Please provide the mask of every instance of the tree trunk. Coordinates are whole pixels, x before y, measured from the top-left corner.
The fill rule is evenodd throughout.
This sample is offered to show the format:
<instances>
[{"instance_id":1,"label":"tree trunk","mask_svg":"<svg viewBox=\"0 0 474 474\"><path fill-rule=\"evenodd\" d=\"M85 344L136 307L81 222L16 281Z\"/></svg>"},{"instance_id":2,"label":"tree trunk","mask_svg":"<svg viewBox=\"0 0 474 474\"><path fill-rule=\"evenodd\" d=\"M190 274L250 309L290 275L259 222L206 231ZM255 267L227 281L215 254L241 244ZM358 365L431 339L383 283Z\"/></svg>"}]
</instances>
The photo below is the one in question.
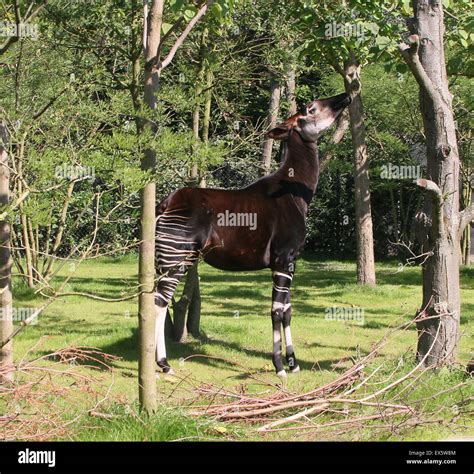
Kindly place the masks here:
<instances>
[{"instance_id":1,"label":"tree trunk","mask_svg":"<svg viewBox=\"0 0 474 474\"><path fill-rule=\"evenodd\" d=\"M10 225L8 220L0 221L0 326L0 343L7 339L13 332L12 303L11 280L10 232ZM8 206L10 194L10 177L7 148L8 140L7 128L4 122L0 122L0 204L3 210ZM13 341L9 342L0 348L0 369L13 368ZM5 376L0 378L0 384L6 380L13 380L13 370L9 370Z\"/></svg>"},{"instance_id":2,"label":"tree trunk","mask_svg":"<svg viewBox=\"0 0 474 474\"><path fill-rule=\"evenodd\" d=\"M209 137L209 132L212 98L213 74L209 67L206 74L206 85L205 100L203 117L202 132L202 141L207 144Z\"/></svg>"},{"instance_id":3,"label":"tree trunk","mask_svg":"<svg viewBox=\"0 0 474 474\"><path fill-rule=\"evenodd\" d=\"M268 131L275 127L277 121L279 109L281 92L281 87L279 83L276 79L271 79L270 84L270 97L269 108L266 120L265 130ZM271 172L271 162L273 143L273 139L266 137L263 143L263 154L262 158L263 174L266 175Z\"/></svg>"},{"instance_id":4,"label":"tree trunk","mask_svg":"<svg viewBox=\"0 0 474 474\"><path fill-rule=\"evenodd\" d=\"M196 142L199 142L200 117L202 97L206 65L205 64L207 48L208 29L204 28L201 34L201 38L198 62L199 60L199 65L194 93L195 103L193 114L193 132ZM199 163L193 163L190 175L192 185L197 185L199 182L199 173L200 175Z\"/></svg>"},{"instance_id":5,"label":"tree trunk","mask_svg":"<svg viewBox=\"0 0 474 474\"><path fill-rule=\"evenodd\" d=\"M139 254L139 283L141 291L139 298L139 339L140 345L139 368L139 396L141 408L148 413L154 413L157 407L155 369L155 306L154 302L155 254L155 222L156 188L155 183L149 183L141 190L140 199L141 232ZM159 69L151 66L157 52L160 41L163 10L163 1L155 0L149 15L146 1L144 11L144 36L145 40L144 49L145 57L144 92L144 102L151 110L155 110L157 105L156 93L159 86ZM153 169L156 165L156 156L153 150L147 149L140 165L143 170ZM156 124L148 122L144 125L156 131Z\"/></svg>"},{"instance_id":6,"label":"tree trunk","mask_svg":"<svg viewBox=\"0 0 474 474\"><path fill-rule=\"evenodd\" d=\"M174 338L177 342L185 342L187 338L188 332L192 333L195 337L199 336L200 315L201 303L198 269L197 264L190 268L186 276L184 288L180 300L173 304L173 316ZM211 80L207 64L208 40L208 28L206 27L202 30L199 54L199 66L195 89L195 107L193 113L193 132L196 143L200 142L200 119L201 105L204 82L205 80L206 88ZM203 127L203 140L208 141L211 99L210 90L207 90L205 97ZM191 170L191 186L195 185L199 182L199 187L204 187L205 183L199 178L202 171L197 163L194 163Z\"/></svg>"},{"instance_id":7,"label":"tree trunk","mask_svg":"<svg viewBox=\"0 0 474 474\"><path fill-rule=\"evenodd\" d=\"M197 263L192 267L190 268L188 274L188 278L193 289L193 294L189 306L188 311L188 315L186 324L188 333L189 333L195 337L199 337L200 335L201 304L200 286L199 281L198 265Z\"/></svg>"},{"instance_id":8,"label":"tree trunk","mask_svg":"<svg viewBox=\"0 0 474 474\"><path fill-rule=\"evenodd\" d=\"M419 223L424 231L423 252L432 252L422 268L423 280L423 294L422 305L417 316L418 339L417 358L427 366L439 366L454 361L460 335L459 236L464 230L460 224L459 201L459 158L455 126L452 110L452 97L449 91L445 63L443 39L444 25L442 3L436 0L415 0L414 5L415 17L409 25L413 34L410 38L411 46L401 45L400 50L420 86L419 98L426 139L427 155L427 179L421 179L417 182L426 192L423 212L419 214Z\"/></svg>"},{"instance_id":9,"label":"tree trunk","mask_svg":"<svg viewBox=\"0 0 474 474\"><path fill-rule=\"evenodd\" d=\"M200 314L201 304L198 269L198 262L196 262L188 271L184 287L180 300L177 302L173 302L173 319L174 339L178 342L184 343L187 338L188 332L197 338L199 334Z\"/></svg>"},{"instance_id":10,"label":"tree trunk","mask_svg":"<svg viewBox=\"0 0 474 474\"><path fill-rule=\"evenodd\" d=\"M286 98L288 102L289 106L289 112L288 110L290 116L294 115L297 111L296 92L296 78L295 69L293 65L288 68L286 80Z\"/></svg>"},{"instance_id":11,"label":"tree trunk","mask_svg":"<svg viewBox=\"0 0 474 474\"><path fill-rule=\"evenodd\" d=\"M155 360L154 356L155 348L155 316L154 295L155 223L156 188L154 183L150 183L141 192L141 233L139 265L139 279L141 290L139 301L140 323L139 327L140 349L139 378L141 407L148 412L156 411ZM158 91L161 71L171 63L176 53L200 18L204 16L215 0L209 0L200 7L174 42L163 60L160 56L161 48L161 29L163 21L164 0L154 0L148 16L148 0L144 0L144 41L145 63L144 88L144 101L152 111L157 108L156 92ZM156 155L153 150L146 150L142 163L142 169L153 169L156 165ZM147 121L145 126L150 127L153 132L158 131L155 123Z\"/></svg>"},{"instance_id":12,"label":"tree trunk","mask_svg":"<svg viewBox=\"0 0 474 474\"><path fill-rule=\"evenodd\" d=\"M471 249L471 229L468 224L462 233L460 242L461 250L461 264L466 266L470 265ZM464 183L462 201L464 208L469 208L472 204L472 190L469 183Z\"/></svg>"},{"instance_id":13,"label":"tree trunk","mask_svg":"<svg viewBox=\"0 0 474 474\"><path fill-rule=\"evenodd\" d=\"M357 251L357 284L376 285L374 254L370 186L367 151L361 94L360 67L352 51L350 57L344 64L344 80L346 92L351 95L352 101L349 107L350 124L353 146L355 201L355 224Z\"/></svg>"}]
</instances>

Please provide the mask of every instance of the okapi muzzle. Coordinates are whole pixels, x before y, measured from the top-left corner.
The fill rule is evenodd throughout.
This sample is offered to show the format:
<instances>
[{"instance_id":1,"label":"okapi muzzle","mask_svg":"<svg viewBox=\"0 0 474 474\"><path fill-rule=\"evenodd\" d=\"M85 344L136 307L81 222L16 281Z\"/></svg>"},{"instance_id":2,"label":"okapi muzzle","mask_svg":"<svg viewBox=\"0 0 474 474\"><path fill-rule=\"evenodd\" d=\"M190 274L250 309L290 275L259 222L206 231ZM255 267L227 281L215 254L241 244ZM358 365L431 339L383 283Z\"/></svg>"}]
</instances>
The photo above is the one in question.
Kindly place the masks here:
<instances>
[{"instance_id":1,"label":"okapi muzzle","mask_svg":"<svg viewBox=\"0 0 474 474\"><path fill-rule=\"evenodd\" d=\"M320 135L332 125L345 107L349 105L351 100L348 94L340 94L330 98L312 101L299 112L268 132L268 137L283 141L284 159L279 169L244 188L235 190L184 188L175 191L160 203L157 209L156 242L156 266L158 281L155 294L156 316L156 358L158 366L166 373L173 372L166 358L166 352L164 330L167 308L179 282L188 270L200 257L209 264L219 269L233 271L245 271L271 268L273 284L271 316L273 332L273 363L278 376L285 377L286 373L282 358L282 327L286 346L286 360L290 373L299 371L290 330L291 316L290 290L295 270L296 260L303 246L306 233L306 218L308 207L315 193L319 176L319 162L316 142Z\"/></svg>"}]
</instances>

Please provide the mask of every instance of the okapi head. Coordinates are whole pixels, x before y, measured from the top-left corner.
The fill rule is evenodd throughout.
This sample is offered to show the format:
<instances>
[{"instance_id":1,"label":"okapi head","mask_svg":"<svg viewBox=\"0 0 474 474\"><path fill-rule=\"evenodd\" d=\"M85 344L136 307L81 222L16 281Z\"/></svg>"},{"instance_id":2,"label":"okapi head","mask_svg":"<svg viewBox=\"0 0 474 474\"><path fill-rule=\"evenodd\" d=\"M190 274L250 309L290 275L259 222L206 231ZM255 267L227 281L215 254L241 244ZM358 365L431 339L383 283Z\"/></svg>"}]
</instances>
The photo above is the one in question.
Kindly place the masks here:
<instances>
[{"instance_id":1,"label":"okapi head","mask_svg":"<svg viewBox=\"0 0 474 474\"><path fill-rule=\"evenodd\" d=\"M309 103L299 112L268 132L268 137L277 140L287 140L293 130L297 131L305 142L316 142L321 133L330 127L338 117L344 108L351 103L351 99L348 93L343 93L326 99L315 100Z\"/></svg>"}]
</instances>

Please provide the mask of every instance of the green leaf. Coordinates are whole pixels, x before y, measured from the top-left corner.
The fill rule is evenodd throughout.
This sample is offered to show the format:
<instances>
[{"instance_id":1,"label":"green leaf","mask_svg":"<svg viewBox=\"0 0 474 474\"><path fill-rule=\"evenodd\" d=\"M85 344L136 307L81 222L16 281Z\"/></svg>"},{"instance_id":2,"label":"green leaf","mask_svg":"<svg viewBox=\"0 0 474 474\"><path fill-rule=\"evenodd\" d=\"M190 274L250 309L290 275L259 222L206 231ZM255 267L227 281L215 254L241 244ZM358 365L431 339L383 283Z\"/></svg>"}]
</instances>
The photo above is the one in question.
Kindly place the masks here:
<instances>
[{"instance_id":1,"label":"green leaf","mask_svg":"<svg viewBox=\"0 0 474 474\"><path fill-rule=\"evenodd\" d=\"M165 34L171 29L172 25L171 23L162 23L162 33Z\"/></svg>"},{"instance_id":2,"label":"green leaf","mask_svg":"<svg viewBox=\"0 0 474 474\"><path fill-rule=\"evenodd\" d=\"M378 36L375 38L375 42L378 46L383 47L385 47L389 45L390 43L390 38L383 36Z\"/></svg>"},{"instance_id":3,"label":"green leaf","mask_svg":"<svg viewBox=\"0 0 474 474\"><path fill-rule=\"evenodd\" d=\"M173 12L177 12L180 11L185 3L186 0L171 0L170 3L170 7Z\"/></svg>"},{"instance_id":4,"label":"green leaf","mask_svg":"<svg viewBox=\"0 0 474 474\"><path fill-rule=\"evenodd\" d=\"M412 13L411 4L411 0L403 0L402 6L402 10L404 14L409 15Z\"/></svg>"}]
</instances>

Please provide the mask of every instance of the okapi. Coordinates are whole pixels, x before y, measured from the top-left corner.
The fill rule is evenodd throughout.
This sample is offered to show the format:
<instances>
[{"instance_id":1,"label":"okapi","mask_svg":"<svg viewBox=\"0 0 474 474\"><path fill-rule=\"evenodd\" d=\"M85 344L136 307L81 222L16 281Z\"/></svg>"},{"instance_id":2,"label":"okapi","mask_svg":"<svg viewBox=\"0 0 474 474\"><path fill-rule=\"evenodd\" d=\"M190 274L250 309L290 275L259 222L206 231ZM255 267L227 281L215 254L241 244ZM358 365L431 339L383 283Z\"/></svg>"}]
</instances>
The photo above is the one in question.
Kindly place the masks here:
<instances>
[{"instance_id":1,"label":"okapi","mask_svg":"<svg viewBox=\"0 0 474 474\"><path fill-rule=\"evenodd\" d=\"M290 327L291 317L290 286L295 270L295 262L305 241L306 227L305 223L308 207L317 187L319 171L317 140L321 133L333 124L341 112L351 101L348 94L343 93L333 97L311 102L305 108L267 133L270 138L287 142L282 145L283 162L277 171L258 180L245 188L234 190L184 188L174 191L157 207L156 250L156 267L159 277L155 293L156 321L156 360L159 368L166 373L173 372L166 358L165 335L165 322L168 305L178 284L188 269L200 256L209 264L219 269L233 271L244 271L268 268L272 270L273 284L271 317L273 329L273 362L278 376L287 377L282 361L281 328L283 324L286 347L286 358L290 372L299 372L292 341Z\"/></svg>"}]
</instances>

